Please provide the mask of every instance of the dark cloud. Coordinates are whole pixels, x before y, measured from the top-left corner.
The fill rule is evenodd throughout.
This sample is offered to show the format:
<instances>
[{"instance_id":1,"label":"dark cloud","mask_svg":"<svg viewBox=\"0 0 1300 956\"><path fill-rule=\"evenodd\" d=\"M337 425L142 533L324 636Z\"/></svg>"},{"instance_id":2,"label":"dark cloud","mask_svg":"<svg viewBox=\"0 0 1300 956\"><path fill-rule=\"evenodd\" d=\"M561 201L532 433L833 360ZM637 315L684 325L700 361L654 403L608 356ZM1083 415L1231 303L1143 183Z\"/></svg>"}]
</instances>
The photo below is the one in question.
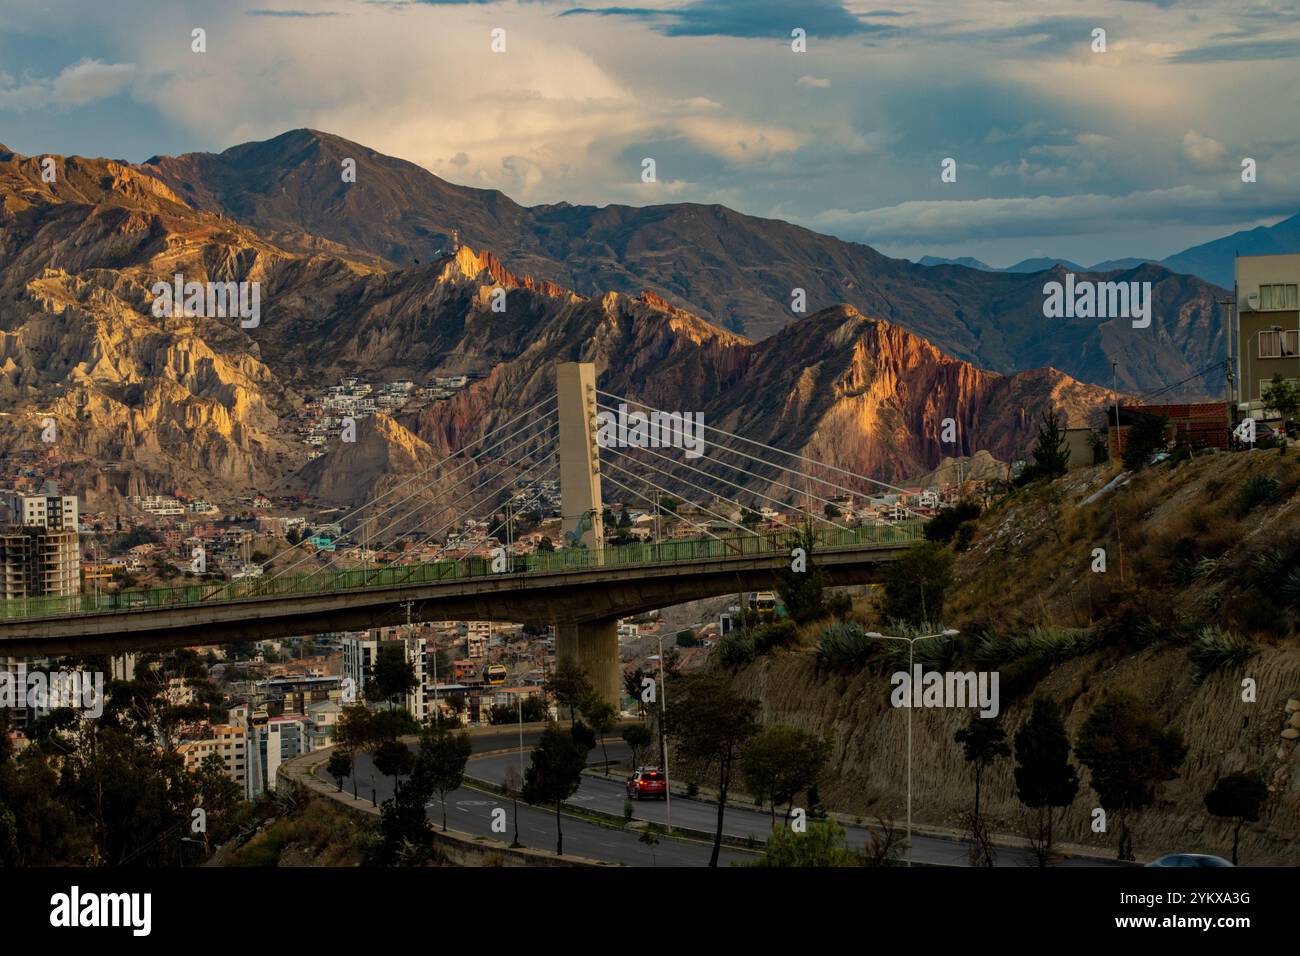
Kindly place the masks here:
<instances>
[{"instance_id":1,"label":"dark cloud","mask_svg":"<svg viewBox=\"0 0 1300 956\"><path fill-rule=\"evenodd\" d=\"M337 12L331 11L279 10L275 9L256 9L247 11L247 15L268 17L291 18L313 18L338 16Z\"/></svg>"},{"instance_id":2,"label":"dark cloud","mask_svg":"<svg viewBox=\"0 0 1300 956\"><path fill-rule=\"evenodd\" d=\"M694 0L682 7L663 9L636 7L574 8L565 11L562 16L578 15L623 16L651 22L656 30L668 36L726 36L746 38L773 37L788 38L792 29L800 27L813 37L841 37L866 34L888 35L899 32L898 26L873 23L850 12L841 3L824 0L796 3L779 0ZM892 16L897 15L887 11L877 15Z\"/></svg>"},{"instance_id":3,"label":"dark cloud","mask_svg":"<svg viewBox=\"0 0 1300 956\"><path fill-rule=\"evenodd\" d=\"M1300 54L1300 41L1292 40L1266 40L1244 43L1212 44L1181 51L1167 58L1169 62L1182 63L1247 61L1285 59L1294 58Z\"/></svg>"}]
</instances>

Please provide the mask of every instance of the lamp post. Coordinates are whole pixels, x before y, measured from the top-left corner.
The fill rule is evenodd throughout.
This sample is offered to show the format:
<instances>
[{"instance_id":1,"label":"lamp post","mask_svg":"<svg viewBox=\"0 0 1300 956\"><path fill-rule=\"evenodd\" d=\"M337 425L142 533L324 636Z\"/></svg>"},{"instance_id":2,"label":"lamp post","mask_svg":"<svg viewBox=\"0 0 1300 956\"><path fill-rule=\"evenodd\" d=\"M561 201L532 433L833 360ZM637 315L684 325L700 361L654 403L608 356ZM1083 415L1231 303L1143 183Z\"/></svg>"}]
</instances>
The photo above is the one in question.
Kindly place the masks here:
<instances>
[{"instance_id":1,"label":"lamp post","mask_svg":"<svg viewBox=\"0 0 1300 956\"><path fill-rule=\"evenodd\" d=\"M916 689L912 686L908 701L907 738L907 867L912 866L912 712ZM873 631L865 633L866 638L907 641L909 650L908 680L910 684L913 675L914 645L918 641L940 637L950 637L958 635L959 631L955 629L946 629L938 633L908 638L886 635Z\"/></svg>"},{"instance_id":2,"label":"lamp post","mask_svg":"<svg viewBox=\"0 0 1300 956\"><path fill-rule=\"evenodd\" d=\"M660 705L660 715L661 741L663 741L663 728L666 716L666 698L662 636L661 632L658 637L660 679L658 689ZM668 760L666 748L666 743L661 743L662 751L663 770L665 781L665 803L667 832L671 833L671 789L668 771Z\"/></svg>"}]
</instances>

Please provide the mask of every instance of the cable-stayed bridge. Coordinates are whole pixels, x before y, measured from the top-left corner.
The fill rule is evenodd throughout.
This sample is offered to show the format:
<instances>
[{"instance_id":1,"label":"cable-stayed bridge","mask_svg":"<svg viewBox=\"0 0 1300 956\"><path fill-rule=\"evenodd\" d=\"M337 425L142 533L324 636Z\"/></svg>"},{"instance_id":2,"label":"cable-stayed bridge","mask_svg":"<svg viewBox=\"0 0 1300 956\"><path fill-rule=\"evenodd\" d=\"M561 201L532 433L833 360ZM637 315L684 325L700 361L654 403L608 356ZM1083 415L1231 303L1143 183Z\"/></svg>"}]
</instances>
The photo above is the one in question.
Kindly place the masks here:
<instances>
[{"instance_id":1,"label":"cable-stayed bridge","mask_svg":"<svg viewBox=\"0 0 1300 956\"><path fill-rule=\"evenodd\" d=\"M621 617L686 601L772 587L776 570L791 567L795 531L757 531L750 513L767 506L795 516L803 542L832 585L860 584L922 536L923 520L915 514L864 524L842 518L830 499L891 485L701 423L694 458L671 442L645 441L647 434L681 438L682 416L596 389L593 365L567 362L557 367L557 391L463 448L398 483L338 519L343 530L325 552L305 542L268 560L258 575L225 582L0 601L0 655L42 656L235 642L394 625L406 621L457 620L535 621L556 626L558 656L574 658L611 701L621 693L616 621ZM605 543L603 486L607 483L624 503L643 503L657 524L670 518L689 527L689 536L613 545ZM554 551L517 552L513 539L515 515L542 510L558 475L563 540ZM371 564L368 546L400 543L428 558L417 563ZM618 413L634 421L633 441L602 440L602 426ZM345 566L340 543L362 544ZM503 519L491 528L473 519L503 513Z\"/></svg>"}]
</instances>

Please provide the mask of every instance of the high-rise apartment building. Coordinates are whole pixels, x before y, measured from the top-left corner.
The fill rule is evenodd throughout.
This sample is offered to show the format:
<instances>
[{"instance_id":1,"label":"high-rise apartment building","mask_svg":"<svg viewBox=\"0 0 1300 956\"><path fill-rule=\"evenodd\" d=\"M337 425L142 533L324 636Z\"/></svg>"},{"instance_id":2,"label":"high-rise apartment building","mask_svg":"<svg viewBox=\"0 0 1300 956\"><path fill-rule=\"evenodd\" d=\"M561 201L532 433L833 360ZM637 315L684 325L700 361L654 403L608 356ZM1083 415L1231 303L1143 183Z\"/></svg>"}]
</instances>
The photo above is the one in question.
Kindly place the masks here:
<instances>
[{"instance_id":1,"label":"high-rise apartment building","mask_svg":"<svg viewBox=\"0 0 1300 956\"><path fill-rule=\"evenodd\" d=\"M54 530L38 526L12 527L0 533L0 600L44 596L67 596L80 594L80 559L78 533L74 530Z\"/></svg>"}]
</instances>

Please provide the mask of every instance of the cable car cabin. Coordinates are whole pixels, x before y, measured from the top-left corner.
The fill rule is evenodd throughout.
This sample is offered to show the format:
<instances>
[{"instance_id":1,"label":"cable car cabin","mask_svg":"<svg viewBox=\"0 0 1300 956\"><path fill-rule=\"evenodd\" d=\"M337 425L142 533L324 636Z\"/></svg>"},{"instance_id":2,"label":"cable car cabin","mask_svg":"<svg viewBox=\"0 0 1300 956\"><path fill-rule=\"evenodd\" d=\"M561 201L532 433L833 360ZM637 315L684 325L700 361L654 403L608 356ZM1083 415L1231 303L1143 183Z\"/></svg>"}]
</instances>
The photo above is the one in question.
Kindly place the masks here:
<instances>
[{"instance_id":1,"label":"cable car cabin","mask_svg":"<svg viewBox=\"0 0 1300 956\"><path fill-rule=\"evenodd\" d=\"M775 593L770 591L749 592L747 602L749 610L757 614L760 620L770 620L776 616L777 601Z\"/></svg>"},{"instance_id":2,"label":"cable car cabin","mask_svg":"<svg viewBox=\"0 0 1300 956\"><path fill-rule=\"evenodd\" d=\"M508 675L507 669L503 664L489 664L485 671L486 683L490 685L501 685L505 683Z\"/></svg>"}]
</instances>

